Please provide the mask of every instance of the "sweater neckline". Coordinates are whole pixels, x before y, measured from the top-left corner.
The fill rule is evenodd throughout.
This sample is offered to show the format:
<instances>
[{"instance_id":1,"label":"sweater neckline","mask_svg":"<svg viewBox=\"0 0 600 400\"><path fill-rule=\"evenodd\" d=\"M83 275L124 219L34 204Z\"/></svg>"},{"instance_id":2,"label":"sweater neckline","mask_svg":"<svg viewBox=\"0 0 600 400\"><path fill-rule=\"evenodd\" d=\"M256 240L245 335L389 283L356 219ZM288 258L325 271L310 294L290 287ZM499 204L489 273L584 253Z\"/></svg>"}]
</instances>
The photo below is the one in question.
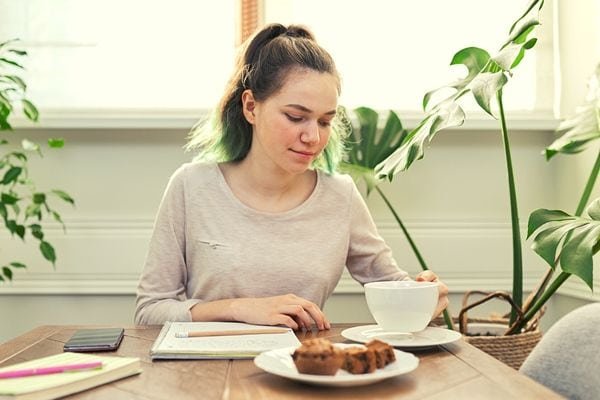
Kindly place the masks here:
<instances>
[{"instance_id":1,"label":"sweater neckline","mask_svg":"<svg viewBox=\"0 0 600 400\"><path fill-rule=\"evenodd\" d=\"M314 198L317 197L318 193L321 189L322 181L321 171L317 169L316 172L316 183L310 195L301 203L292 209L280 212L271 212L258 210L244 203L236 196L226 180L221 169L220 168L218 163L214 163L213 167L217 176L218 183L228 198L239 208L249 213L260 215L275 217L285 217L299 213L304 209L310 206L310 204L314 202Z\"/></svg>"}]
</instances>

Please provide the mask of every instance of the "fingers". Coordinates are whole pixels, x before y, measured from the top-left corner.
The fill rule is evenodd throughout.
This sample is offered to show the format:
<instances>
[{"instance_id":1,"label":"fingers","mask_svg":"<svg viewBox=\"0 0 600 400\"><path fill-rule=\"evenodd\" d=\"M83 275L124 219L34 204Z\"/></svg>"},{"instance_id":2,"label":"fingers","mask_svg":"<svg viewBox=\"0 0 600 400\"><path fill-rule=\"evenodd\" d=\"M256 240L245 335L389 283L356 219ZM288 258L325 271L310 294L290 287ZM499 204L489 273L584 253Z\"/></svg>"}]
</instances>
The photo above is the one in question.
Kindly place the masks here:
<instances>
[{"instance_id":1,"label":"fingers","mask_svg":"<svg viewBox=\"0 0 600 400\"><path fill-rule=\"evenodd\" d=\"M277 311L278 313L286 315L292 318L297 324L299 329L309 329L312 324L313 320L303 307L299 305L293 305L284 305L278 308Z\"/></svg>"},{"instance_id":2,"label":"fingers","mask_svg":"<svg viewBox=\"0 0 600 400\"><path fill-rule=\"evenodd\" d=\"M434 318L438 316L448 307L449 303L448 295L449 291L448 287L443 282L439 280L437 275L433 271L427 270L418 274L415 278L416 281L425 282L438 282L438 303L435 311L433 316Z\"/></svg>"},{"instance_id":3,"label":"fingers","mask_svg":"<svg viewBox=\"0 0 600 400\"><path fill-rule=\"evenodd\" d=\"M438 279L437 275L433 272L429 270L427 270L419 273L415 278L416 281L419 281L436 282Z\"/></svg>"},{"instance_id":4,"label":"fingers","mask_svg":"<svg viewBox=\"0 0 600 400\"><path fill-rule=\"evenodd\" d=\"M319 330L330 329L330 324L325 315L316 304L295 295L285 295L285 303L289 304L282 307L280 312L297 317L301 326L309 330L313 323L313 321Z\"/></svg>"},{"instance_id":5,"label":"fingers","mask_svg":"<svg viewBox=\"0 0 600 400\"><path fill-rule=\"evenodd\" d=\"M438 317L448 306L449 305L449 301L448 297L444 296L439 298L433 317L434 318Z\"/></svg>"}]
</instances>

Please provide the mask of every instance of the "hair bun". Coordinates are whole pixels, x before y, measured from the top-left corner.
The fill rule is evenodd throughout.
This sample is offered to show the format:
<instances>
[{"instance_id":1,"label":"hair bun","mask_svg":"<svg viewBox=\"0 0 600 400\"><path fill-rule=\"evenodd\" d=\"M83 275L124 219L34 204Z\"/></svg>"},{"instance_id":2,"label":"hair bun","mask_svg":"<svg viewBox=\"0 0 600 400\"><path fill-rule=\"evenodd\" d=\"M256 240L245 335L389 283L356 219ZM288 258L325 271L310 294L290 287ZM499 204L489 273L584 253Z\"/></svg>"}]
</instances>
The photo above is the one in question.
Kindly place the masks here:
<instances>
[{"instance_id":1,"label":"hair bun","mask_svg":"<svg viewBox=\"0 0 600 400\"><path fill-rule=\"evenodd\" d=\"M305 38L307 39L314 40L314 37L312 33L306 28L302 26L298 25L290 25L287 29L285 33L286 36L293 37Z\"/></svg>"}]
</instances>

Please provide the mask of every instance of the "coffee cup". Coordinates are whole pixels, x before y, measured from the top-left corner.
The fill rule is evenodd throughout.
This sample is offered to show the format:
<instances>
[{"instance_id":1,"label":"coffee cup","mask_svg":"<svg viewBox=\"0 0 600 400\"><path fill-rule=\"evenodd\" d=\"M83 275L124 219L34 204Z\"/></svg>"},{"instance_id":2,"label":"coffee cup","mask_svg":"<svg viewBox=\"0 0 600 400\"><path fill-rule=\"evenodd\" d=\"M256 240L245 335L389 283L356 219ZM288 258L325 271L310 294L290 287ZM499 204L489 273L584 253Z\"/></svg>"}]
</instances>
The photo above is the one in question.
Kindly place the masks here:
<instances>
[{"instance_id":1,"label":"coffee cup","mask_svg":"<svg viewBox=\"0 0 600 400\"><path fill-rule=\"evenodd\" d=\"M367 304L370 311L378 325L385 331L410 333L424 330L433 317L438 300L438 282L396 281L381 281L368 283L364 285Z\"/></svg>"}]
</instances>

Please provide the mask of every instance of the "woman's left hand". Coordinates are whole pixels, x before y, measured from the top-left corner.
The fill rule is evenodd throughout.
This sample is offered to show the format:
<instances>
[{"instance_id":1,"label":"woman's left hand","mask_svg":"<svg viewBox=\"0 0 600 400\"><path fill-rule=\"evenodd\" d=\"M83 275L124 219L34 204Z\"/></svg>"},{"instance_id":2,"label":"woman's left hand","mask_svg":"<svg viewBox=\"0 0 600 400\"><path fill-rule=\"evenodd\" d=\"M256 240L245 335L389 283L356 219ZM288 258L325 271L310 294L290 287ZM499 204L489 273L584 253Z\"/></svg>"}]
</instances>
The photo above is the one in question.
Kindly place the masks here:
<instances>
[{"instance_id":1,"label":"woman's left hand","mask_svg":"<svg viewBox=\"0 0 600 400\"><path fill-rule=\"evenodd\" d=\"M439 292L438 302L437 306L432 318L435 318L440 315L443 311L449 305L448 292L448 288L443 282L439 280L436 274L429 270L427 270L418 274L415 278L416 281L438 282L438 294Z\"/></svg>"}]
</instances>

